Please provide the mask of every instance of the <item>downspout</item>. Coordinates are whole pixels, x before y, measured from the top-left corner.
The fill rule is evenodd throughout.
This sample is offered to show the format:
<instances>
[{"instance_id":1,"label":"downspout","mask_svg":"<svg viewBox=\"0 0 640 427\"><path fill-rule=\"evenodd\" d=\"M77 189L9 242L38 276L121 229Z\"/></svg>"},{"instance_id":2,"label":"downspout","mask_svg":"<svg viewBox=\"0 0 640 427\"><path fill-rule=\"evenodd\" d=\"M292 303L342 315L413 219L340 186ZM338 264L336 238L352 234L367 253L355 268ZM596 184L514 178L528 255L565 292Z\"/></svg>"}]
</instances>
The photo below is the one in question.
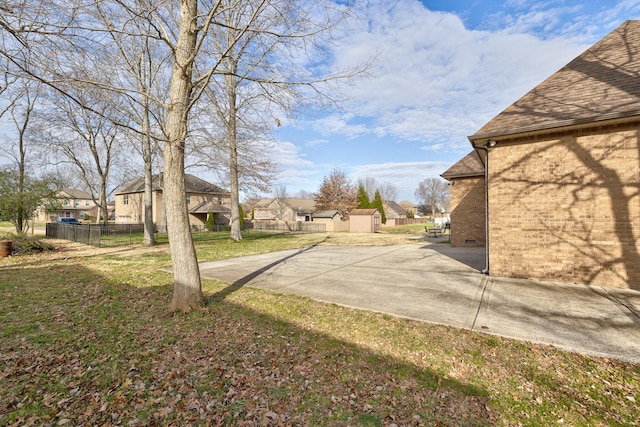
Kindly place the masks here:
<instances>
[{"instance_id":1,"label":"downspout","mask_svg":"<svg viewBox=\"0 0 640 427\"><path fill-rule=\"evenodd\" d=\"M481 272L484 274L489 275L489 192L488 172L489 166L489 148L496 146L496 141L489 139L484 145L479 147L474 148L482 150L485 152L485 166L484 170L485 188L485 268Z\"/></svg>"}]
</instances>

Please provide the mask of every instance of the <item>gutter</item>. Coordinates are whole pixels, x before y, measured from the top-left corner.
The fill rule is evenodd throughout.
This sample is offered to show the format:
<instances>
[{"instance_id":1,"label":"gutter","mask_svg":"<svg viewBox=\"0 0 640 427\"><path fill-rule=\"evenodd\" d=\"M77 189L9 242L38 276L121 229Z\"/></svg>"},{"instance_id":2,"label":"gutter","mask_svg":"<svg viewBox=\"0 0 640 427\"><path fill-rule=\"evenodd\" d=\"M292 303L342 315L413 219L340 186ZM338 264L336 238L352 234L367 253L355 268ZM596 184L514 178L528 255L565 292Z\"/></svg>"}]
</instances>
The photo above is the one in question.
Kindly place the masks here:
<instances>
[{"instance_id":1,"label":"gutter","mask_svg":"<svg viewBox=\"0 0 640 427\"><path fill-rule=\"evenodd\" d=\"M489 160L489 148L496 146L496 140L488 139L484 145L479 147L475 146L473 148L483 150L485 153L485 166L484 170L485 186L485 242L486 247L485 252L485 268L481 272L484 274L489 275L489 204L489 192L488 194L489 186L488 178Z\"/></svg>"}]
</instances>

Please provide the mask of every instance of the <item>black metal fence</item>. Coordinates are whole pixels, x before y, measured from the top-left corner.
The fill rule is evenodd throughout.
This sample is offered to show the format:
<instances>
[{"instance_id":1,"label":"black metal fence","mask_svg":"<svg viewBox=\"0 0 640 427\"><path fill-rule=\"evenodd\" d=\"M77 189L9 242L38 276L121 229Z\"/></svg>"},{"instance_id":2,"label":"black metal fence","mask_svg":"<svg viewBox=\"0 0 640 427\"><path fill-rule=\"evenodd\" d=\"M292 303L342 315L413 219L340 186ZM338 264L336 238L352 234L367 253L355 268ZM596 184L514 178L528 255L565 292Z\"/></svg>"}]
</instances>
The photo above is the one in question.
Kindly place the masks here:
<instances>
[{"instance_id":1,"label":"black metal fence","mask_svg":"<svg viewBox=\"0 0 640 427\"><path fill-rule=\"evenodd\" d=\"M142 243L144 236L144 224L111 224L107 225L97 224L88 224L76 225L68 224L46 223L46 236L56 238L68 240L99 247L116 246L123 246ZM258 233L267 235L313 233L326 233L326 225L321 223L287 222L255 222L246 221L242 235ZM192 226L191 229L194 240L207 240L223 238L220 233L226 233L226 239L230 230L230 226L217 225L214 230L209 231L202 226ZM162 241L167 232L166 227L160 227L155 230L156 240Z\"/></svg>"},{"instance_id":2,"label":"black metal fence","mask_svg":"<svg viewBox=\"0 0 640 427\"><path fill-rule=\"evenodd\" d=\"M142 242L144 229L142 224L111 224L107 225L95 224L88 224L78 225L51 223L46 223L46 236L56 238L68 240L99 247L110 246L120 246L129 245Z\"/></svg>"}]
</instances>

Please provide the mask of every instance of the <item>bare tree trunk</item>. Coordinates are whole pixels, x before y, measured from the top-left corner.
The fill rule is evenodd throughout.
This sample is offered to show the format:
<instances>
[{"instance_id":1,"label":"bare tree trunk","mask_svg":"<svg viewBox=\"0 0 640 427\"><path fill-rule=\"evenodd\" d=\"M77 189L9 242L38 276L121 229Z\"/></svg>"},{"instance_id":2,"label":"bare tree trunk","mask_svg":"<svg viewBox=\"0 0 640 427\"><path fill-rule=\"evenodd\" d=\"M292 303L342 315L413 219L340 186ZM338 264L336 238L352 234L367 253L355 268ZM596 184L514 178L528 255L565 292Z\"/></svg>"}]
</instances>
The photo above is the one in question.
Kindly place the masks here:
<instances>
[{"instance_id":1,"label":"bare tree trunk","mask_svg":"<svg viewBox=\"0 0 640 427\"><path fill-rule=\"evenodd\" d=\"M164 184L163 189L171 256L173 264L174 278L174 290L171 309L186 312L204 305L198 264L189 224L185 190L184 157L184 150L187 133L187 124L191 98L193 65L197 38L196 22L197 16L197 0L182 0L180 4L180 20L171 81L167 120L167 139L164 150Z\"/></svg>"},{"instance_id":2,"label":"bare tree trunk","mask_svg":"<svg viewBox=\"0 0 640 427\"><path fill-rule=\"evenodd\" d=\"M237 114L236 97L236 88L235 75L228 75L224 77L227 81L227 87L229 98L229 113L227 129L228 133L228 139L230 159L230 181L231 221L231 226L230 239L234 241L240 241L242 238L240 223L241 223L239 209L239 191L238 168L237 141L237 129L236 118Z\"/></svg>"},{"instance_id":3,"label":"bare tree trunk","mask_svg":"<svg viewBox=\"0 0 640 427\"><path fill-rule=\"evenodd\" d=\"M102 216L102 221L103 225L108 225L108 210L107 193L106 189L107 185L107 181L106 176L103 176L100 188L100 207L98 217Z\"/></svg>"},{"instance_id":4,"label":"bare tree trunk","mask_svg":"<svg viewBox=\"0 0 640 427\"><path fill-rule=\"evenodd\" d=\"M145 105L144 105L142 146L143 150L144 174L144 231L143 244L148 245L155 245L156 243L154 234L153 213L152 162L151 143L150 138L149 101L145 95Z\"/></svg>"}]
</instances>

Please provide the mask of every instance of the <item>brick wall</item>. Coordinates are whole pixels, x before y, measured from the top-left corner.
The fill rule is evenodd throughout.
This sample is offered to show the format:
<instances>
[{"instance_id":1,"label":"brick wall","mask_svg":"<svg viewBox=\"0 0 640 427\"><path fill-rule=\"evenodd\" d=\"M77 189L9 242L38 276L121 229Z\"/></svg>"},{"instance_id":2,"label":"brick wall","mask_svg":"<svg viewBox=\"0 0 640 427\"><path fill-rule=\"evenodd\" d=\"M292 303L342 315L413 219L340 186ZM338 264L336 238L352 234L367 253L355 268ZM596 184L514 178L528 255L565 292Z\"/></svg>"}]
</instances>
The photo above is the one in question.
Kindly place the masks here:
<instances>
[{"instance_id":1,"label":"brick wall","mask_svg":"<svg viewBox=\"0 0 640 427\"><path fill-rule=\"evenodd\" d=\"M626 288L640 289L640 154L638 125L634 124L578 131L572 134L555 134L545 138L501 141L491 150L489 166L489 254L491 275L581 283Z\"/></svg>"},{"instance_id":2,"label":"brick wall","mask_svg":"<svg viewBox=\"0 0 640 427\"><path fill-rule=\"evenodd\" d=\"M485 191L484 176L477 177L456 178L450 187L451 227L451 247L458 247L471 246L478 247L482 247L486 245L485 215Z\"/></svg>"}]
</instances>

